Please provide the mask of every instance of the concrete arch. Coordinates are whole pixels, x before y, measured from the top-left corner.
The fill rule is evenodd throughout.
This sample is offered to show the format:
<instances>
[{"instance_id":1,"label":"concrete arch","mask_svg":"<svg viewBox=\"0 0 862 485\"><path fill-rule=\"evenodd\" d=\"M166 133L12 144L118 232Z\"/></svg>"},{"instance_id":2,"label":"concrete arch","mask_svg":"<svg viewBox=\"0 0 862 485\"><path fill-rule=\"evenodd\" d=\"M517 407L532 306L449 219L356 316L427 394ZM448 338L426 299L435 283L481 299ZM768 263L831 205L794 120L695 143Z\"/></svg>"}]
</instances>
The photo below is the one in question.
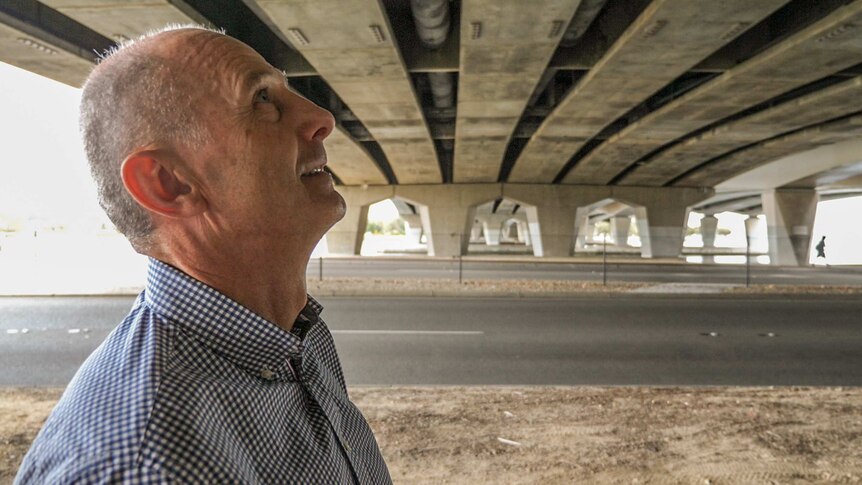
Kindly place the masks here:
<instances>
[{"instance_id":1,"label":"concrete arch","mask_svg":"<svg viewBox=\"0 0 862 485\"><path fill-rule=\"evenodd\" d=\"M325 237L330 254L359 255L360 253L367 223L368 209L372 204L392 198L394 194L394 186L337 186L336 190L342 195L347 205L345 216L328 231Z\"/></svg>"},{"instance_id":2,"label":"concrete arch","mask_svg":"<svg viewBox=\"0 0 862 485\"><path fill-rule=\"evenodd\" d=\"M505 197L500 197L494 200L476 206L472 227L470 251L476 253L518 253L525 252L529 247L523 235L526 231L527 219L525 212L526 207L517 202ZM508 232L513 225L517 226L518 233L512 238L508 237ZM521 247L516 247L511 244L522 245Z\"/></svg>"},{"instance_id":3,"label":"concrete arch","mask_svg":"<svg viewBox=\"0 0 862 485\"><path fill-rule=\"evenodd\" d=\"M496 200L501 194L500 184L482 184L460 185L445 184L447 185L399 185L394 188L394 196L409 202L417 206L426 238L429 256L446 257L456 257L467 252L476 209L479 205Z\"/></svg>"},{"instance_id":4,"label":"concrete arch","mask_svg":"<svg viewBox=\"0 0 862 485\"><path fill-rule=\"evenodd\" d=\"M591 237L596 223L607 220L610 224L610 240L607 247L612 252L625 252L629 246L627 241L632 217L637 221L645 220L646 216L646 209L642 206L611 198L606 198L594 203L578 208L575 223L576 231L575 252L592 250L589 246L596 243ZM637 231L640 235L640 227Z\"/></svg>"}]
</instances>

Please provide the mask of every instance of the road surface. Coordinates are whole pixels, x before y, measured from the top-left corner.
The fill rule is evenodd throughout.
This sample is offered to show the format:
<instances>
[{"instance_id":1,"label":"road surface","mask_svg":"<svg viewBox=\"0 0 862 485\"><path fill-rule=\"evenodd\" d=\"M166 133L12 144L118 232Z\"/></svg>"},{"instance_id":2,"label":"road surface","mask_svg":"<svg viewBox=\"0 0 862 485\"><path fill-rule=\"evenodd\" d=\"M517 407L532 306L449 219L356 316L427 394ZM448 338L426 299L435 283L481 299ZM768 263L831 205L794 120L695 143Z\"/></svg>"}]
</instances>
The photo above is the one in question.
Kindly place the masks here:
<instances>
[{"instance_id":1,"label":"road surface","mask_svg":"<svg viewBox=\"0 0 862 485\"><path fill-rule=\"evenodd\" d=\"M818 299L658 297L625 296L609 298L584 297L565 299L326 298L324 316L334 334L350 385L835 385L862 385L862 302L858 299ZM0 386L64 386L82 361L126 314L133 300L127 297L100 297L0 298Z\"/></svg>"}]
</instances>

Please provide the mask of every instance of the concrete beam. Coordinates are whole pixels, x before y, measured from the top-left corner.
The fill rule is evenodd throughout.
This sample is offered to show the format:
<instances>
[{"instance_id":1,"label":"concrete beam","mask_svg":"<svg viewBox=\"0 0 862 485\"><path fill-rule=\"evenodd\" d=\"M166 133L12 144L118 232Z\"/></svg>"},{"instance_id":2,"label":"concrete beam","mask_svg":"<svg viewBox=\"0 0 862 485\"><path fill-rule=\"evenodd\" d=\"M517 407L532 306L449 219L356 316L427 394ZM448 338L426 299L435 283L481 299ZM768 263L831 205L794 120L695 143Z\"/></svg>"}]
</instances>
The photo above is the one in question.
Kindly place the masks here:
<instances>
[{"instance_id":1,"label":"concrete beam","mask_svg":"<svg viewBox=\"0 0 862 485\"><path fill-rule=\"evenodd\" d=\"M207 23L205 19L191 9L180 9L174 3L164 0L40 0L44 3L109 38L120 41L140 36L151 30L158 29L170 24Z\"/></svg>"},{"instance_id":2,"label":"concrete beam","mask_svg":"<svg viewBox=\"0 0 862 485\"><path fill-rule=\"evenodd\" d=\"M854 34L856 28L847 28L862 21L862 0L849 3L763 52L651 113L623 129L578 162L565 178L566 183L607 184L651 152L694 131L786 92L850 67L862 61L862 37Z\"/></svg>"},{"instance_id":3,"label":"concrete beam","mask_svg":"<svg viewBox=\"0 0 862 485\"><path fill-rule=\"evenodd\" d=\"M336 127L325 141L325 146L327 153L328 164L343 183L347 185L361 185L365 184L376 185L382 185L388 183L386 178L364 147L350 138L341 127Z\"/></svg>"},{"instance_id":4,"label":"concrete beam","mask_svg":"<svg viewBox=\"0 0 862 485\"><path fill-rule=\"evenodd\" d=\"M637 167L618 183L625 185L650 185L660 186L676 180L681 185L691 185L685 178L694 174L705 162L737 149L790 132L862 111L862 77L857 77L775 106L738 120L727 123L707 132L678 144L652 158L646 163Z\"/></svg>"},{"instance_id":5,"label":"concrete beam","mask_svg":"<svg viewBox=\"0 0 862 485\"><path fill-rule=\"evenodd\" d=\"M526 105L581 0L536 0L529 2L518 0L464 0L461 5L460 48L460 66L454 160L454 181L458 183L495 182L509 141Z\"/></svg>"},{"instance_id":6,"label":"concrete beam","mask_svg":"<svg viewBox=\"0 0 862 485\"><path fill-rule=\"evenodd\" d=\"M754 2L739 0L717 2L706 0L656 0L649 5L603 57L572 90L538 129L522 152L509 178L513 182L550 183L573 155L604 128L707 57L746 29L788 1L772 0ZM585 180L567 179L567 183L593 183L587 176Z\"/></svg>"},{"instance_id":7,"label":"concrete beam","mask_svg":"<svg viewBox=\"0 0 862 485\"><path fill-rule=\"evenodd\" d=\"M816 173L818 167L835 163L849 155L855 163L859 160L858 152L848 154L846 148L859 146L858 140L862 135L862 116L853 116L799 131L754 145L717 160L679 181L674 185L683 186L717 186L737 174L751 170L773 161L782 160L782 164L774 165L768 170L760 171L755 175L745 175L723 187L740 186L744 183L759 179L763 184L759 186L760 190L800 172ZM809 160L813 163L800 167L799 164ZM813 158L815 154L828 156L821 159ZM770 178L769 173L776 171L780 172ZM824 150L817 151L820 146Z\"/></svg>"},{"instance_id":8,"label":"concrete beam","mask_svg":"<svg viewBox=\"0 0 862 485\"><path fill-rule=\"evenodd\" d=\"M828 172L841 167L856 164L859 160L859 153L862 153L862 139L851 139L845 141L798 152L788 156L778 158L761 164L755 168L745 171L740 169L738 174L725 179L715 185L717 192L721 193L779 188L796 181L820 173Z\"/></svg>"},{"instance_id":9,"label":"concrete beam","mask_svg":"<svg viewBox=\"0 0 862 485\"><path fill-rule=\"evenodd\" d=\"M33 0L24 0L15 2L0 2L0 61L13 65L74 87L80 87L87 76L94 66L99 52L103 52L111 47L114 42L54 9Z\"/></svg>"},{"instance_id":10,"label":"concrete beam","mask_svg":"<svg viewBox=\"0 0 862 485\"><path fill-rule=\"evenodd\" d=\"M378 142L399 182L408 184L439 183L442 179L435 149L418 99L400 53L392 27L381 3L376 0L360 0L349 2L338 0L302 0L287 2L268 0L257 0L257 5L264 10L280 30L350 108Z\"/></svg>"}]
</instances>

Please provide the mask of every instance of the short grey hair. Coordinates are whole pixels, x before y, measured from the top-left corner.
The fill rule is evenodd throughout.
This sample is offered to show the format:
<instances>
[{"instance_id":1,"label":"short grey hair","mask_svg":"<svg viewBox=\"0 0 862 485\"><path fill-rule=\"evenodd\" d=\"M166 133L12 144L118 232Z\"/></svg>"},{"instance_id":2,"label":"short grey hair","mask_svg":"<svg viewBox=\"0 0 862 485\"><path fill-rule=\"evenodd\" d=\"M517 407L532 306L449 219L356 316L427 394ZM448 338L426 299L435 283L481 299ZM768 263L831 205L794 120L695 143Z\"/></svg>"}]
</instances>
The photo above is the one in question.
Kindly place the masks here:
<instances>
[{"instance_id":1,"label":"short grey hair","mask_svg":"<svg viewBox=\"0 0 862 485\"><path fill-rule=\"evenodd\" d=\"M80 108L80 127L91 172L98 188L99 202L118 231L124 234L138 252L146 252L151 245L154 226L150 214L133 199L125 188L121 176L121 163L135 150L148 145L200 147L210 138L206 124L202 121L191 101L192 86L188 77L179 75L180 67L142 47L143 41L165 32L191 28L223 34L223 32L198 25L170 25L114 47L103 55L99 65L91 74L84 85Z\"/></svg>"}]
</instances>

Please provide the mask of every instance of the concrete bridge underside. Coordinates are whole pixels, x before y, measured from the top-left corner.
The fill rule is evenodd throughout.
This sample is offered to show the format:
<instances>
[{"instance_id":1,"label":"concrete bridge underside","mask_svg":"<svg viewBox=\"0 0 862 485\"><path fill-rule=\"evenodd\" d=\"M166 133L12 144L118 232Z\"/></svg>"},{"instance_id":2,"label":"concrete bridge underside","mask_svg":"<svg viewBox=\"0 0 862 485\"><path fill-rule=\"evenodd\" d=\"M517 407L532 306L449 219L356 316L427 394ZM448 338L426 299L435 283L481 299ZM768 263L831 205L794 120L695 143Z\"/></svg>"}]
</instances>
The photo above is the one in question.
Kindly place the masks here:
<instances>
[{"instance_id":1,"label":"concrete bridge underside","mask_svg":"<svg viewBox=\"0 0 862 485\"><path fill-rule=\"evenodd\" d=\"M367 204L392 197L411 203L412 228L421 226L433 255L452 256L466 251L480 205L504 199L519 207L517 226L537 256L567 256L583 246L584 235L596 220L607 218L618 239L628 231L625 220L632 220L642 239L642 256L678 257L686 212L696 209L710 216L722 208L739 206L742 213L766 215L773 264L805 264L818 194L834 188L853 189L862 185L862 164L856 150L862 139L862 0L532 0L20 0L0 3L0 60L77 87L103 52L116 43L168 24L196 22L219 27L258 50L269 62L286 73L295 90L334 113L338 127L327 141L331 169L342 193L353 204L347 218L329 233L330 249L355 254ZM485 240L496 241L505 219L494 202L490 214L481 214ZM703 230L710 233L712 220L707 218Z\"/></svg>"}]
</instances>

